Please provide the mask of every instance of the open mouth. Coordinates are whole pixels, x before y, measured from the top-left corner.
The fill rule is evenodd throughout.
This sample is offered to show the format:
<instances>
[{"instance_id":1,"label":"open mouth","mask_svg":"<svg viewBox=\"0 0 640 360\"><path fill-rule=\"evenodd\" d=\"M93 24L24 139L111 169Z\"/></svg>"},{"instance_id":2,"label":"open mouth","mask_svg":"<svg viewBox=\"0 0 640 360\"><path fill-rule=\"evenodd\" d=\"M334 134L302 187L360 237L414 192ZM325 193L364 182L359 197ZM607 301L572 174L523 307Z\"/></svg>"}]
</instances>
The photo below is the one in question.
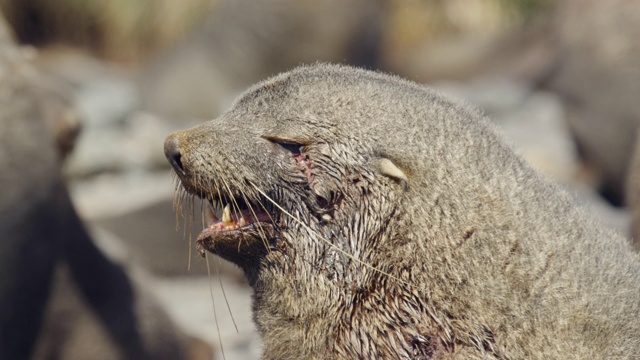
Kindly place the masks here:
<instances>
[{"instance_id":1,"label":"open mouth","mask_svg":"<svg viewBox=\"0 0 640 360\"><path fill-rule=\"evenodd\" d=\"M250 202L237 198L232 198L230 202L217 199L207 199L205 212L206 228L199 234L196 241L199 253L204 256L205 250L218 254L228 250L229 245L233 245L235 250L240 252L243 241L248 245L256 244L255 240L260 240L260 246L264 245L264 241L274 236L273 218L262 205Z\"/></svg>"}]
</instances>

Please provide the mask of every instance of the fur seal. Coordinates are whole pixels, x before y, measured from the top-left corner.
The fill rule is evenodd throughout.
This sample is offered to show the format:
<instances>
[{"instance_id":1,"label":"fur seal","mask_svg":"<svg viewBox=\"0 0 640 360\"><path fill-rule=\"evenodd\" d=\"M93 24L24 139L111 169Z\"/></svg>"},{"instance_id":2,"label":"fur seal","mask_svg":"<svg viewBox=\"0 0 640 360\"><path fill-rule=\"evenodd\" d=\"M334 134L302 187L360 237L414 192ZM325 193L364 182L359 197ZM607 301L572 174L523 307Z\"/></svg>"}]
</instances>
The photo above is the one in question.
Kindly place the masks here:
<instances>
[{"instance_id":1,"label":"fur seal","mask_svg":"<svg viewBox=\"0 0 640 360\"><path fill-rule=\"evenodd\" d=\"M227 113L197 127L168 135L164 149L186 192L205 199L212 205L207 212L211 225L198 236L197 245L241 266L253 290L253 316L264 342L264 359L390 358L403 359L496 359L639 358L640 350L640 259L625 239L587 216L562 189L537 174L502 141L479 112L424 87L389 75L335 65L320 64L301 67L266 80L245 92Z\"/></svg>"},{"instance_id":2,"label":"fur seal","mask_svg":"<svg viewBox=\"0 0 640 360\"><path fill-rule=\"evenodd\" d=\"M53 235L59 231L57 206L63 197L64 188L59 171L58 153L50 130L58 118L54 110L45 114L40 111L47 107L51 110L59 106L51 106L50 100L34 80L33 69L29 66L24 53L14 42L11 32L0 13L0 116L0 187L2 191L0 198L0 272L2 276L0 283L0 359L27 359L34 345L43 316L59 248L59 237Z\"/></svg>"},{"instance_id":3,"label":"fur seal","mask_svg":"<svg viewBox=\"0 0 640 360\"><path fill-rule=\"evenodd\" d=\"M108 258L95 244L73 206L61 170L62 158L71 150L79 128L79 120L74 115L69 93L34 68L14 41L0 13L0 140L0 280L0 359L184 359L188 357L187 336L178 329L155 298L138 283L133 281L127 269Z\"/></svg>"}]
</instances>

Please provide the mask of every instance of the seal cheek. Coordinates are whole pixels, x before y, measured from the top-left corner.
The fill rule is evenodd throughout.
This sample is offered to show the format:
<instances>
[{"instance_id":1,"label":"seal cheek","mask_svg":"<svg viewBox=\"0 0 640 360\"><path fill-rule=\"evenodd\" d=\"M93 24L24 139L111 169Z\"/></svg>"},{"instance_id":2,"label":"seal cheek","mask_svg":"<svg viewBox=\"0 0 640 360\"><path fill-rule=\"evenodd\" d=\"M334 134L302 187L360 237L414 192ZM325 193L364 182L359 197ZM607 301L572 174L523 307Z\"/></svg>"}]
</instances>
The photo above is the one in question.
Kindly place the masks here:
<instances>
[{"instance_id":1,"label":"seal cheek","mask_svg":"<svg viewBox=\"0 0 640 360\"><path fill-rule=\"evenodd\" d=\"M312 174L311 169L312 168L311 163L308 159L308 158L302 155L302 154L298 154L293 156L298 168L302 171L306 178L309 184L311 185L314 179L314 175Z\"/></svg>"}]
</instances>

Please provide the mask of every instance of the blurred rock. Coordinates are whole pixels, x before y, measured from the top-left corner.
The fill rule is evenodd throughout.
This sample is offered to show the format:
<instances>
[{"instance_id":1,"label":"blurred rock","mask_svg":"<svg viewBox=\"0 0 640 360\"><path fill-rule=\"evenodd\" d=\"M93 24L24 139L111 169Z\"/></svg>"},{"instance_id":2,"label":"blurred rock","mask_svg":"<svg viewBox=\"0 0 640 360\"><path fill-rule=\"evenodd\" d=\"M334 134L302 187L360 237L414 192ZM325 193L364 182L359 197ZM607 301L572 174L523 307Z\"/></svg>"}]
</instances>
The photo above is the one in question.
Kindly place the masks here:
<instances>
[{"instance_id":1,"label":"blurred rock","mask_svg":"<svg viewBox=\"0 0 640 360\"><path fill-rule=\"evenodd\" d=\"M472 79L465 81L441 81L435 82L431 85L440 90L446 93L467 101L483 109L485 113L491 116L500 116L513 111L523 106L523 105L534 90L526 83L518 82L508 78L507 77L481 77Z\"/></svg>"},{"instance_id":2,"label":"blurred rock","mask_svg":"<svg viewBox=\"0 0 640 360\"><path fill-rule=\"evenodd\" d=\"M66 167L66 172L71 176L80 177L99 174L105 172L139 172L169 167L162 151L165 136L179 127L177 125L145 113L133 113L123 118L111 118L103 124L89 124L85 126L86 130L78 142L77 151L72 154Z\"/></svg>"},{"instance_id":3,"label":"blurred rock","mask_svg":"<svg viewBox=\"0 0 640 360\"><path fill-rule=\"evenodd\" d=\"M126 249L126 256L137 265L149 270L160 276L190 276L208 274L205 260L195 250L195 238L203 227L199 201L194 206L194 213L192 217L186 214L176 214L173 209L172 199L166 199L119 215L96 218L91 222L96 226L113 234L123 241L123 245ZM245 284L244 274L236 266L223 260L217 267L216 273L232 278L239 284Z\"/></svg>"},{"instance_id":4,"label":"blurred rock","mask_svg":"<svg viewBox=\"0 0 640 360\"><path fill-rule=\"evenodd\" d=\"M548 86L562 95L566 104L569 124L581 155L597 173L600 179L600 191L610 202L619 205L624 201L624 184L636 134L636 130L640 124L640 42L640 2L619 0L608 1L586 0L563 0L557 16L557 30L560 41L560 64L548 82Z\"/></svg>"},{"instance_id":5,"label":"blurred rock","mask_svg":"<svg viewBox=\"0 0 640 360\"><path fill-rule=\"evenodd\" d=\"M627 184L626 182L627 190L627 203L631 213L631 220L630 233L635 249L640 251L640 135L637 139L628 174Z\"/></svg>"},{"instance_id":6,"label":"blurred rock","mask_svg":"<svg viewBox=\"0 0 640 360\"><path fill-rule=\"evenodd\" d=\"M226 360L240 360L261 359L261 342L252 320L251 303L251 289L245 286L241 286L223 276L210 279L206 277L188 278L157 279L153 285L156 294L164 305L171 311L171 315L180 325L191 333L212 343L217 348L216 359L223 359L222 346ZM213 256L209 260L213 268L215 262L221 261ZM221 339L217 338L219 332Z\"/></svg>"},{"instance_id":7,"label":"blurred rock","mask_svg":"<svg viewBox=\"0 0 640 360\"><path fill-rule=\"evenodd\" d=\"M204 27L182 44L156 59L151 66L141 77L140 90L142 109L171 119L196 118L204 120L212 118L228 107L232 99L241 91L253 83L302 63L321 61L344 62L364 66L374 67L377 61L379 44L384 21L384 0L357 0L346 2L339 0L304 1L284 0L255 1L250 0L227 0L222 2Z\"/></svg>"},{"instance_id":8,"label":"blurred rock","mask_svg":"<svg viewBox=\"0 0 640 360\"><path fill-rule=\"evenodd\" d=\"M175 180L170 170L156 172L144 172L107 173L72 182L71 189L74 202L78 210L94 228L98 235L95 240L108 239L99 244L106 252L119 259L126 259L126 263L134 263L160 276L189 276L207 274L206 262L195 252L195 237L203 229L200 200L194 199L193 213L184 205L184 211L174 212L173 191L175 187ZM235 278L238 283L244 283L244 276L235 265L224 262L219 267L220 273Z\"/></svg>"},{"instance_id":9,"label":"blurred rock","mask_svg":"<svg viewBox=\"0 0 640 360\"><path fill-rule=\"evenodd\" d=\"M47 72L63 79L70 89L73 98L78 107L78 111L84 120L82 135L77 142L77 150L71 156L66 165L66 173L74 177L83 177L108 172L140 171L167 166L161 150L165 134L177 128L171 122L137 111L138 99L130 70L88 56L76 50L65 48L59 48L45 51L36 63Z\"/></svg>"},{"instance_id":10,"label":"blurred rock","mask_svg":"<svg viewBox=\"0 0 640 360\"><path fill-rule=\"evenodd\" d=\"M97 314L78 289L68 268L61 266L56 271L51 301L48 305L44 324L33 359L43 359L80 360L84 359L105 360L133 358L130 349L123 349L119 343L121 334L114 335L109 328L104 326L103 314ZM148 351L145 355L140 354L133 357L146 356L150 359L171 359L212 360L213 348L199 337L185 334L174 327L171 320L163 309L165 305L158 302L156 295L150 291L150 280L143 276L133 276L135 313L140 315L136 324L138 333L145 334L142 340ZM176 338L180 338L180 342L184 344L184 350L167 345L175 343ZM126 308L117 310L126 313ZM123 316L120 314L112 314L112 316Z\"/></svg>"},{"instance_id":11,"label":"blurred rock","mask_svg":"<svg viewBox=\"0 0 640 360\"><path fill-rule=\"evenodd\" d=\"M629 238L632 217L628 209L615 207L601 197L590 187L577 184L573 184L567 189L573 195L579 205L584 207L586 211L592 215L596 220L614 229L622 235Z\"/></svg>"},{"instance_id":12,"label":"blurred rock","mask_svg":"<svg viewBox=\"0 0 640 360\"><path fill-rule=\"evenodd\" d=\"M205 0L113 0L109 1L95 0L59 0L55 1L41 0L16 1L10 0L0 0L0 6L14 29L20 42L41 47L63 44L84 48L104 58L130 62L140 61L154 52L176 41L201 21L217 1Z\"/></svg>"},{"instance_id":13,"label":"blurred rock","mask_svg":"<svg viewBox=\"0 0 640 360\"><path fill-rule=\"evenodd\" d=\"M442 80L463 80L490 73L506 75L522 80L534 79L547 70L552 59L549 55L554 50L549 21L544 16L552 8L550 1L540 0L526 1L475 0L429 1L414 1L390 0L390 20L384 36L382 55L382 67L410 79L424 83Z\"/></svg>"},{"instance_id":14,"label":"blurred rock","mask_svg":"<svg viewBox=\"0 0 640 360\"><path fill-rule=\"evenodd\" d=\"M593 180L582 167L572 135L565 119L564 106L559 96L553 93L533 89L531 85L503 77L487 76L463 82L439 82L433 85L443 92L465 100L485 111L491 120L495 121L505 140L513 146L514 150L535 168L553 180L559 182L575 197L576 201L597 219L603 223L618 230L621 234L627 234L630 224L630 216L627 210L612 207L593 191Z\"/></svg>"},{"instance_id":15,"label":"blurred rock","mask_svg":"<svg viewBox=\"0 0 640 360\"><path fill-rule=\"evenodd\" d=\"M111 78L98 79L94 78L91 81L78 87L76 97L81 111L92 128L104 127L114 122L123 121L127 115L133 112L137 103L135 96L136 95L132 84L123 79Z\"/></svg>"},{"instance_id":16,"label":"blurred rock","mask_svg":"<svg viewBox=\"0 0 640 360\"><path fill-rule=\"evenodd\" d=\"M81 214L89 220L108 217L119 216L132 212L164 200L170 201L173 196L174 183L172 174L168 170L156 172L147 172L143 171L123 173L106 173L82 180L76 180L70 184L73 201Z\"/></svg>"},{"instance_id":17,"label":"blurred rock","mask_svg":"<svg viewBox=\"0 0 640 360\"><path fill-rule=\"evenodd\" d=\"M36 63L48 73L63 79L84 121L82 135L77 142L77 148L70 157L65 165L65 173L73 178L84 178L105 173L139 173L168 167L162 148L165 135L182 127L196 124L196 122L176 121L172 119L164 119L138 110L138 96L133 80L132 70L93 58L77 50L66 48L57 48L44 51Z\"/></svg>"},{"instance_id":18,"label":"blurred rock","mask_svg":"<svg viewBox=\"0 0 640 360\"><path fill-rule=\"evenodd\" d=\"M554 179L564 184L576 182L579 169L579 162L576 150L569 131L564 120L564 111L561 101L553 94L541 92L534 92L523 105L515 111L496 118L507 138L515 145L517 152L527 160L532 166Z\"/></svg>"},{"instance_id":19,"label":"blurred rock","mask_svg":"<svg viewBox=\"0 0 640 360\"><path fill-rule=\"evenodd\" d=\"M74 177L80 177L107 172L151 169L155 167L164 167L166 162L161 150L165 134L176 129L169 122L144 113L136 112L138 105L137 95L129 72L85 56L73 50L60 50L54 53L45 53L45 59L38 62L49 72L63 78L73 90L73 97L84 120L83 132L77 143L77 150L70 157L66 166L66 173Z\"/></svg>"},{"instance_id":20,"label":"blurred rock","mask_svg":"<svg viewBox=\"0 0 640 360\"><path fill-rule=\"evenodd\" d=\"M511 143L517 152L535 168L550 177L565 184L570 184L578 180L579 163L576 150L565 122L563 106L558 97L550 93L535 91L529 85L500 77L484 77L465 83L445 82L434 85L445 92L466 100L484 110L490 118L500 125L500 129L509 143Z\"/></svg>"}]
</instances>

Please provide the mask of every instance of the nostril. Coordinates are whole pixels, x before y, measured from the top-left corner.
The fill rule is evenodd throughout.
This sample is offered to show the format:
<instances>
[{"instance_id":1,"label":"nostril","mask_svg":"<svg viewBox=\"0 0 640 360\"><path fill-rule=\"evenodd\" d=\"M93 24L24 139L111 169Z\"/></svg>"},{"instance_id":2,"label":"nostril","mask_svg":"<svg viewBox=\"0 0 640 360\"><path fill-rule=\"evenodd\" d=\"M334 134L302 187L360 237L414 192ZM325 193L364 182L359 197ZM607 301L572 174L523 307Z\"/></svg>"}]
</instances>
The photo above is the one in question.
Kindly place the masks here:
<instances>
[{"instance_id":1,"label":"nostril","mask_svg":"<svg viewBox=\"0 0 640 360\"><path fill-rule=\"evenodd\" d=\"M184 172L183 165L181 161L181 155L178 136L171 134L166 139L164 145L164 149L165 155L168 160L175 170L180 172Z\"/></svg>"}]
</instances>

